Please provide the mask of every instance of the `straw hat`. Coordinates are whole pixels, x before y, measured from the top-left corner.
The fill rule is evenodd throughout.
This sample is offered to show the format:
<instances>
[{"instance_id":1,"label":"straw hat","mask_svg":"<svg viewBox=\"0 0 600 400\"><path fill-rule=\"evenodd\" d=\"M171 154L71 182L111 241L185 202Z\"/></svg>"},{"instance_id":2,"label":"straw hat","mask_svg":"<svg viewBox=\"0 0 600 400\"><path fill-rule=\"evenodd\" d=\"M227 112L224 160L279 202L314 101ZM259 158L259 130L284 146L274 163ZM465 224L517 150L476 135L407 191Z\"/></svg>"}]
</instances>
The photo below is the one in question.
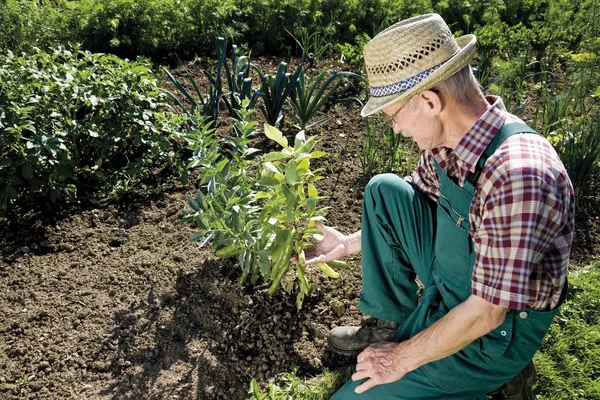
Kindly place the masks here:
<instances>
[{"instance_id":1,"label":"straw hat","mask_svg":"<svg viewBox=\"0 0 600 400\"><path fill-rule=\"evenodd\" d=\"M364 58L370 89L370 98L360 113L364 117L369 116L398 101L412 96L426 90L447 79L468 64L475 54L476 37L470 34L455 39L446 23L439 14L428 14L401 21L376 35L364 48Z\"/></svg>"}]
</instances>

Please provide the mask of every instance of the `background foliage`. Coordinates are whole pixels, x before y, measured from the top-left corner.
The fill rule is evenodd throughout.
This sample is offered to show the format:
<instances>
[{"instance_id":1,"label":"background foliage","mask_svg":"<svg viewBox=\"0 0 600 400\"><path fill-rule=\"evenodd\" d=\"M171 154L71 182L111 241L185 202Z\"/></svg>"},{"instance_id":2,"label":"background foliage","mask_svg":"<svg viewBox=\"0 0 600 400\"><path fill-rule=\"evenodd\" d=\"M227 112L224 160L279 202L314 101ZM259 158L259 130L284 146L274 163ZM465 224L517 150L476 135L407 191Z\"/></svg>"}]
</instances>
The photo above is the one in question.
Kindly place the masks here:
<instances>
[{"instance_id":1,"label":"background foliage","mask_svg":"<svg viewBox=\"0 0 600 400\"><path fill-rule=\"evenodd\" d=\"M160 172L180 172L182 164L177 148L177 139L186 119L171 113L157 111L164 103L148 61L127 62L115 56L59 48L50 53L35 49L26 57L9 54L0 56L0 148L0 213L6 215L11 207L19 204L32 206L57 201L94 201L132 187L151 176L153 186L160 185Z\"/></svg>"},{"instance_id":2,"label":"background foliage","mask_svg":"<svg viewBox=\"0 0 600 400\"><path fill-rule=\"evenodd\" d=\"M538 386L539 400L596 399L600 398L600 341L600 272L597 262L590 268L570 275L570 291L566 301L559 312L541 349L536 355L534 359L538 374Z\"/></svg>"},{"instance_id":3,"label":"background foliage","mask_svg":"<svg viewBox=\"0 0 600 400\"><path fill-rule=\"evenodd\" d=\"M196 55L214 54L214 41L221 35L255 54L301 55L302 47L296 39L306 38L315 41L317 32L334 44L364 45L365 37L372 37L384 28L401 19L424 12L437 12L443 16L456 34L475 33L478 37L481 51L487 54L500 54L508 58L518 55L526 48L540 61L546 55L576 50L589 36L591 17L598 10L594 0L569 1L565 0L494 0L473 2L444 0L243 0L82 0L78 1L4 0L0 3L0 26L6 27L0 32L0 48L20 51L36 46L40 47L61 45L69 41L82 43L84 49L94 52L111 52L120 56L133 58L139 55L150 57L156 61L173 60L176 55L183 59L189 59Z\"/></svg>"}]
</instances>

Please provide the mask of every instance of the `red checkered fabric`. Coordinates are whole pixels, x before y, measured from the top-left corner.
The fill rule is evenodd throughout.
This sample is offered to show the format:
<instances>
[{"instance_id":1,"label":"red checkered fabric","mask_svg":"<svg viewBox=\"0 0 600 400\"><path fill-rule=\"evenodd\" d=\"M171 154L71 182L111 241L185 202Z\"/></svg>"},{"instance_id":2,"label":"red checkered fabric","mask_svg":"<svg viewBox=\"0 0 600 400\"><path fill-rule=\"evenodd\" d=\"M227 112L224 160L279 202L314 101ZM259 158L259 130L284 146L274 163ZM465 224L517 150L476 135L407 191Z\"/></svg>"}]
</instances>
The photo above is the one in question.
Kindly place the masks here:
<instances>
[{"instance_id":1,"label":"red checkered fabric","mask_svg":"<svg viewBox=\"0 0 600 400\"><path fill-rule=\"evenodd\" d=\"M471 235L475 246L476 260L472 277L472 293L494 304L521 311L527 307L538 310L546 310L556 307L567 276L567 269L574 228L574 195L572 186L566 171L554 149L544 137L534 134L511 135L489 159L481 172L470 209ZM413 183L436 202L439 195L439 184L433 161L434 157L443 169L462 186L470 172L474 172L478 159L503 124L522 121L507 112L500 98L491 97L487 99L492 105L460 142L456 149L441 148L424 151L411 178Z\"/></svg>"}]
</instances>

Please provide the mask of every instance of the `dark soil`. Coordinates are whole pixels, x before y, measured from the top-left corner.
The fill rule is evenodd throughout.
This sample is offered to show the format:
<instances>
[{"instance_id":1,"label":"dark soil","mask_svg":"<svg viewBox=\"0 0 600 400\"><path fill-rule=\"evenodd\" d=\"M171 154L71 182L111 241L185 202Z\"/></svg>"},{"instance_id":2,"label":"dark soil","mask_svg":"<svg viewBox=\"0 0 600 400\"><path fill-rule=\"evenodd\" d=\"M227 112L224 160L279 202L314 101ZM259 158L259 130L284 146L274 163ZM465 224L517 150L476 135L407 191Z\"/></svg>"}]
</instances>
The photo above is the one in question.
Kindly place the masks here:
<instances>
[{"instance_id":1,"label":"dark soil","mask_svg":"<svg viewBox=\"0 0 600 400\"><path fill-rule=\"evenodd\" d=\"M341 364L327 349L326 336L329 329L340 324L358 324L364 317L356 310L361 286L359 258L353 258L339 280L331 280L315 273L320 289L306 300L302 311L295 310L295 295L279 294L269 297L264 286L245 288L238 285L239 269L232 261L217 259L210 250L188 241L194 229L178 224L188 196L196 192L192 186L174 186L170 191L154 196L134 196L101 209L78 211L50 223L37 219L25 220L1 233L2 263L0 267L0 399L246 399L250 380L279 376L298 368L298 375L309 376ZM321 135L320 148L330 154L323 162L328 176L320 184L320 193L329 197L328 223L347 234L359 229L363 189L368 179L362 172L358 154L361 150L364 127L357 104L331 106L327 111L328 121L313 132ZM598 220L583 213L579 220L573 259L579 266L587 263L598 251Z\"/></svg>"}]
</instances>

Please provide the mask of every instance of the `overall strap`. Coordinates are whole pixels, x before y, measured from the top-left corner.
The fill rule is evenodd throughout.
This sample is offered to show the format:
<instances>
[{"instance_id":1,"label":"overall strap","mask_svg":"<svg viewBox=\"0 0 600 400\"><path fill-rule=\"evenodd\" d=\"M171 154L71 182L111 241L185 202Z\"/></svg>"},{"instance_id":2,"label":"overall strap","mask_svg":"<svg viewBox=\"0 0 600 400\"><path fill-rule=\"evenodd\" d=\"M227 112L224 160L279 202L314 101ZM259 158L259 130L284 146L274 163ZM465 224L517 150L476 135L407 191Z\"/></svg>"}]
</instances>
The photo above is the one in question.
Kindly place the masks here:
<instances>
[{"instance_id":1,"label":"overall strap","mask_svg":"<svg viewBox=\"0 0 600 400\"><path fill-rule=\"evenodd\" d=\"M469 175L467 179L473 186L475 186L479 177L480 173L488 159L507 138L516 134L525 133L537 133L534 129L523 123L507 123L509 124L504 124L494 137L479 159L475 172Z\"/></svg>"}]
</instances>

